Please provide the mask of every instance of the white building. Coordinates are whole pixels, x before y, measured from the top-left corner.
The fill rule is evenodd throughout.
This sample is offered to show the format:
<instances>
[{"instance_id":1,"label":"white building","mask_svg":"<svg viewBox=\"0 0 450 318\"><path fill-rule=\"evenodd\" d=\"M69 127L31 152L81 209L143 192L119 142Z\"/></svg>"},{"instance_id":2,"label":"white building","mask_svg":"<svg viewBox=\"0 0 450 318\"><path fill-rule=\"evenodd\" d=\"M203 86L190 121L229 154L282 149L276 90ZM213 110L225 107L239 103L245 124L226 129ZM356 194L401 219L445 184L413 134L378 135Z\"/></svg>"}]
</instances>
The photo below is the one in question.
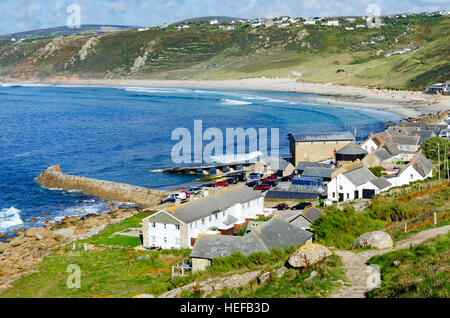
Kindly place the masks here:
<instances>
[{"instance_id":1,"label":"white building","mask_svg":"<svg viewBox=\"0 0 450 318\"><path fill-rule=\"evenodd\" d=\"M159 247L166 249L193 248L197 238L203 235L216 235L220 234L231 235L239 230L242 225L261 216L265 216L264 211L264 199L261 193L245 186L240 186L231 188L188 203L161 211L143 220L143 228L144 248Z\"/></svg>"},{"instance_id":2,"label":"white building","mask_svg":"<svg viewBox=\"0 0 450 318\"><path fill-rule=\"evenodd\" d=\"M216 19L212 19L214 20L210 20L210 25L215 25L219 24L219 21Z\"/></svg>"},{"instance_id":3,"label":"white building","mask_svg":"<svg viewBox=\"0 0 450 318\"><path fill-rule=\"evenodd\" d=\"M391 188L392 184L383 177L378 178L373 175L368 168L364 167L361 163L355 163L340 171L338 170L333 176L332 180L327 186L327 190L328 200L335 202L342 202L351 201L357 199L370 199L381 192Z\"/></svg>"},{"instance_id":4,"label":"white building","mask_svg":"<svg viewBox=\"0 0 450 318\"><path fill-rule=\"evenodd\" d=\"M409 164L400 171L397 175L393 177L388 179L392 184L393 186L397 187L405 185L414 182L427 179L432 177L433 164L431 160L427 159L421 152L417 152L414 156Z\"/></svg>"},{"instance_id":5,"label":"white building","mask_svg":"<svg viewBox=\"0 0 450 318\"><path fill-rule=\"evenodd\" d=\"M313 25L317 22L315 20L311 19L307 19L302 23L305 25Z\"/></svg>"},{"instance_id":6,"label":"white building","mask_svg":"<svg viewBox=\"0 0 450 318\"><path fill-rule=\"evenodd\" d=\"M327 26L339 26L339 21L337 20L329 20L327 21L322 23L322 25Z\"/></svg>"}]
</instances>

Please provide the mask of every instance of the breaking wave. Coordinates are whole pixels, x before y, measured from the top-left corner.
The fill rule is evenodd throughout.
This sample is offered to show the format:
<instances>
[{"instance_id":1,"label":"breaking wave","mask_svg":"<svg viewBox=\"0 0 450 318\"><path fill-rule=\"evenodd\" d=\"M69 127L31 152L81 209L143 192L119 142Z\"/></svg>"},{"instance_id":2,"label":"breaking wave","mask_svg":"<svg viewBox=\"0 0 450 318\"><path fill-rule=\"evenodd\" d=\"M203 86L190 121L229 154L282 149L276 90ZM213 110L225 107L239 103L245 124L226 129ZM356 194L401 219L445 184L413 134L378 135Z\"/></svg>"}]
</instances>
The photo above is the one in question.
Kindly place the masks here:
<instances>
[{"instance_id":1,"label":"breaking wave","mask_svg":"<svg viewBox=\"0 0 450 318\"><path fill-rule=\"evenodd\" d=\"M8 229L9 228L17 226L23 224L23 220L21 219L20 214L21 211L13 207L9 208L7 208L0 210L0 232Z\"/></svg>"},{"instance_id":2,"label":"breaking wave","mask_svg":"<svg viewBox=\"0 0 450 318\"><path fill-rule=\"evenodd\" d=\"M252 102L248 102L239 100L226 99L222 99L221 102L224 105L248 105L253 104Z\"/></svg>"}]
</instances>

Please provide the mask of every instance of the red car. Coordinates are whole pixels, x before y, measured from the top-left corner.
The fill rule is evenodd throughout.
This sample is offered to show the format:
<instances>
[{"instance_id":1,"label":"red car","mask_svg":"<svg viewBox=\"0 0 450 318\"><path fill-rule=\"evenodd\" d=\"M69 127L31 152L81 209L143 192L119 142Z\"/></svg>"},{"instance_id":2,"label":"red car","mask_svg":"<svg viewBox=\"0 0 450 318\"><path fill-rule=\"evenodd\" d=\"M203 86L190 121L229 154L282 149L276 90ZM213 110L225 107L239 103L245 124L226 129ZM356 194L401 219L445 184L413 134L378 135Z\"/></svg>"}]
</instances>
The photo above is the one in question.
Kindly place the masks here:
<instances>
[{"instance_id":1,"label":"red car","mask_svg":"<svg viewBox=\"0 0 450 318\"><path fill-rule=\"evenodd\" d=\"M228 187L229 185L230 184L224 181L220 181L214 184L218 187Z\"/></svg>"},{"instance_id":2,"label":"red car","mask_svg":"<svg viewBox=\"0 0 450 318\"><path fill-rule=\"evenodd\" d=\"M268 181L278 181L278 178L273 176L268 178L267 177Z\"/></svg>"},{"instance_id":3,"label":"red car","mask_svg":"<svg viewBox=\"0 0 450 318\"><path fill-rule=\"evenodd\" d=\"M269 190L271 187L267 185L259 185L255 187L254 190L258 190L265 191Z\"/></svg>"}]
</instances>

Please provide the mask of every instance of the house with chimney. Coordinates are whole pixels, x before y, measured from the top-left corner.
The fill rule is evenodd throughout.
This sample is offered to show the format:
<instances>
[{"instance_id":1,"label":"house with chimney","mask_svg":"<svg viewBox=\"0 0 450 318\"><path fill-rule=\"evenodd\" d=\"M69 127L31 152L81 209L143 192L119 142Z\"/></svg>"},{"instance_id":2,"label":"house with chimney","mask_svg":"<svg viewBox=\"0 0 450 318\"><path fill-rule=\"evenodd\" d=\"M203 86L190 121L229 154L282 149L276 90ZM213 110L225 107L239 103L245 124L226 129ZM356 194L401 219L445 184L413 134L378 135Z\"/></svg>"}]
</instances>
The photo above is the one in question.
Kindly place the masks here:
<instances>
[{"instance_id":1,"label":"house with chimney","mask_svg":"<svg viewBox=\"0 0 450 318\"><path fill-rule=\"evenodd\" d=\"M396 174L391 176L386 176L387 180L391 183L393 187L398 187L412 183L412 182L421 181L432 177L433 165L432 161L424 156L422 152L417 152L410 161L410 163L403 168Z\"/></svg>"}]
</instances>

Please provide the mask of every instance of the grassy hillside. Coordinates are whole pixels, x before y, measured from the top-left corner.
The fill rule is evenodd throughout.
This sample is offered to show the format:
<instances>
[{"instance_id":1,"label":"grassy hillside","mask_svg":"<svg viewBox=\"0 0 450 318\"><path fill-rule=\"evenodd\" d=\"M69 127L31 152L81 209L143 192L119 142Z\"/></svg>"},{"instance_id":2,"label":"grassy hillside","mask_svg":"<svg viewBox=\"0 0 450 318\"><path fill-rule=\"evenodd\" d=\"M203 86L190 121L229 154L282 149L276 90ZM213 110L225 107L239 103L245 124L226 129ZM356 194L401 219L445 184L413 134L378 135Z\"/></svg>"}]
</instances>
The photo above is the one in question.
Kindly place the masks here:
<instances>
[{"instance_id":1,"label":"grassy hillside","mask_svg":"<svg viewBox=\"0 0 450 318\"><path fill-rule=\"evenodd\" d=\"M450 18L438 16L430 17L412 16L407 18L385 19L385 26L378 29L359 28L349 31L344 26L353 26L361 21L345 24L343 19L340 27L295 24L285 28L273 27L252 28L249 24L238 24L233 31L225 31L203 22L192 22L189 29L178 30L174 24L165 29L155 28L141 32L134 30L101 35L78 35L59 38L30 38L21 43L14 43L6 40L0 41L0 75L18 78L45 78L57 76L78 76L82 78L188 79L237 79L263 76L270 77L297 77L310 82L333 82L348 85L362 85L408 89L422 89L432 83L449 79L450 69L449 58L450 54L449 35ZM420 48L411 52L385 57L386 53L416 45ZM337 69L342 69L346 72L336 73Z\"/></svg>"}]
</instances>

